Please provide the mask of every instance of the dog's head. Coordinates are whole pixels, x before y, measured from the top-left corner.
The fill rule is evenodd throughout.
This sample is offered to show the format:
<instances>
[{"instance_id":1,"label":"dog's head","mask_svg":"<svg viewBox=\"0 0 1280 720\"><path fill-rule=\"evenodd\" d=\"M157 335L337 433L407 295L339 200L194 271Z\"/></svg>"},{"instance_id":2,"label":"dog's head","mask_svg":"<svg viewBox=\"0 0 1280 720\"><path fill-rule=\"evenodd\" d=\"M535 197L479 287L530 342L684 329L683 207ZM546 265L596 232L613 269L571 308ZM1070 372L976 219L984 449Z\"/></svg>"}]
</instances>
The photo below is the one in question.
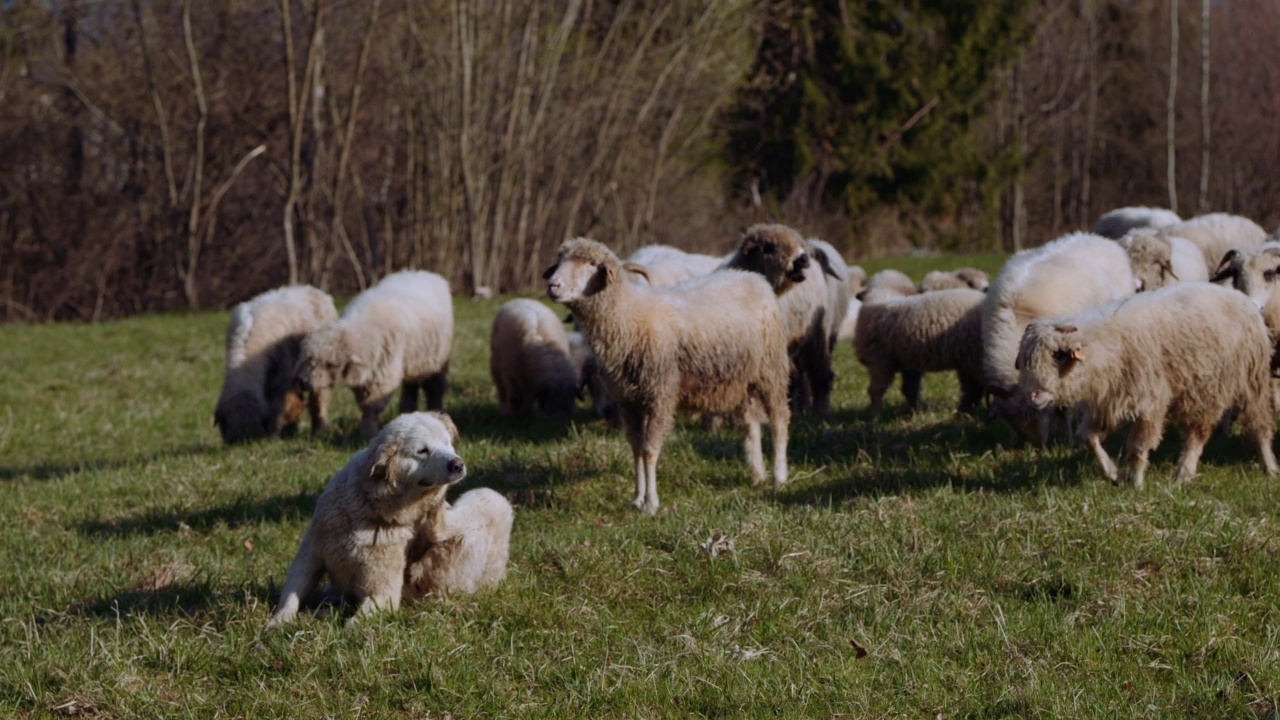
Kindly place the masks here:
<instances>
[{"instance_id":1,"label":"dog's head","mask_svg":"<svg viewBox=\"0 0 1280 720\"><path fill-rule=\"evenodd\" d=\"M400 415L385 426L373 440L368 450L370 460L367 480L376 490L376 494L384 496L394 494L409 498L415 498L434 488L440 488L461 481L466 475L466 465L453 447L459 440L457 427L447 414L436 412L418 412Z\"/></svg>"}]
</instances>

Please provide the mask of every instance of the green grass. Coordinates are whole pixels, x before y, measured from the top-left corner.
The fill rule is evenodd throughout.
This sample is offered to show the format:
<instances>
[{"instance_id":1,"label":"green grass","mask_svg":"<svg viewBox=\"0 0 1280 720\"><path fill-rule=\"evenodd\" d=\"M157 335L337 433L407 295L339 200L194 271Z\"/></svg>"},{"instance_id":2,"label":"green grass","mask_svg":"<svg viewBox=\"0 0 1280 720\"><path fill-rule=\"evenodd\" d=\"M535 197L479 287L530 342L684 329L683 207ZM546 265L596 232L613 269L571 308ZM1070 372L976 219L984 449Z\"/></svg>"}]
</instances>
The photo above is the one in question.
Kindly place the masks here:
<instances>
[{"instance_id":1,"label":"green grass","mask_svg":"<svg viewBox=\"0 0 1280 720\"><path fill-rule=\"evenodd\" d=\"M334 435L224 448L210 420L221 380L224 313L141 318L99 326L0 327L0 536L3 631L0 659L0 717L712 717L777 716L949 718L1185 717L1273 718L1280 689L1280 540L1277 536L1277 484L1262 476L1247 442L1237 436L1212 440L1196 482L1172 488L1174 437L1157 452L1145 493L1109 485L1080 449L1060 447L1040 452L1012 447L1007 430L951 413L959 392L952 376L926 379L924 412L908 418L893 390L880 428L866 427L865 377L847 345L838 348L836 411L824 422L802 417L792 424L792 482L781 491L749 488L737 434L681 422L658 466L663 507L656 518L630 510L629 451L621 437L580 409L570 425L501 419L486 368L488 325L499 303L457 300L457 339L447 406L461 428L470 486L494 486L517 506L509 576L496 591L406 607L344 630L342 612L306 613L284 632L261 632L322 484L358 449L355 407L346 391L334 395ZM712 559L699 545L720 532L735 548ZM972 263L968 258L933 258L907 270Z\"/></svg>"}]
</instances>

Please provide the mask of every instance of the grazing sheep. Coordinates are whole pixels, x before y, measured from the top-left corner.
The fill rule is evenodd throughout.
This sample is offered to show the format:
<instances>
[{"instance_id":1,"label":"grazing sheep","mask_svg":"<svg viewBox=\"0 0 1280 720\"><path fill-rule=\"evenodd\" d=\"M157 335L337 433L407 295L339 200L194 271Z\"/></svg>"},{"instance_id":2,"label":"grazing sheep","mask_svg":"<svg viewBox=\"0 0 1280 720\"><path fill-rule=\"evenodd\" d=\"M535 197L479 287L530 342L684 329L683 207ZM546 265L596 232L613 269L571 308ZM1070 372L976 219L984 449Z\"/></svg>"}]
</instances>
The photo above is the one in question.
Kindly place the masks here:
<instances>
[{"instance_id":1,"label":"grazing sheep","mask_svg":"<svg viewBox=\"0 0 1280 720\"><path fill-rule=\"evenodd\" d=\"M1256 248L1266 240L1266 232L1256 223L1245 217L1223 213L1213 213L1196 217L1178 224L1165 227L1159 231L1159 235L1185 238L1201 249L1207 274L1213 274L1227 252L1234 249L1243 250Z\"/></svg>"},{"instance_id":2,"label":"grazing sheep","mask_svg":"<svg viewBox=\"0 0 1280 720\"><path fill-rule=\"evenodd\" d=\"M469 594L499 584L506 574L514 512L509 502L500 494L488 488L477 488L464 493L452 505L442 501L433 505L417 525L414 539L409 546L403 599L412 600L435 594Z\"/></svg>"},{"instance_id":3,"label":"grazing sheep","mask_svg":"<svg viewBox=\"0 0 1280 720\"><path fill-rule=\"evenodd\" d=\"M687 252L670 246L662 245L649 245L638 249L624 261L624 268L631 279L641 281L653 286L668 286L714 272L725 258Z\"/></svg>"},{"instance_id":4,"label":"grazing sheep","mask_svg":"<svg viewBox=\"0 0 1280 720\"><path fill-rule=\"evenodd\" d=\"M1121 300L1078 314L1038 320L1029 325L1019 349L1020 383L1033 407L1079 407L1084 413L1083 437L1108 478L1117 480L1117 469L1100 442L1124 423L1132 423L1127 444L1128 474L1136 488L1142 489L1150 451L1159 443L1167 420L1182 429L1185 441L1176 476L1178 483L1194 477L1203 447L1222 416L1233 409L1255 441L1267 475L1276 475L1277 467L1271 446L1275 421L1269 374L1272 347L1255 306L1243 295L1208 283L1183 283Z\"/></svg>"},{"instance_id":5,"label":"grazing sheep","mask_svg":"<svg viewBox=\"0 0 1280 720\"><path fill-rule=\"evenodd\" d=\"M401 386L400 412L415 411L419 390L425 390L427 409L442 409L453 336L452 302L447 281L439 275L422 271L402 271L388 276L352 300L338 320L308 333L303 341L296 377L305 388L324 389L340 384L350 387L362 412L360 428L365 437L372 437L378 431L379 419L397 386Z\"/></svg>"},{"instance_id":6,"label":"grazing sheep","mask_svg":"<svg viewBox=\"0 0 1280 720\"><path fill-rule=\"evenodd\" d=\"M865 269L858 265L853 265L848 267L849 279L849 289L851 297L855 297L866 288L868 277Z\"/></svg>"},{"instance_id":7,"label":"grazing sheep","mask_svg":"<svg viewBox=\"0 0 1280 720\"><path fill-rule=\"evenodd\" d=\"M678 407L713 413L736 413L747 429L744 445L754 484L763 480L765 473L761 443L761 421L767 419L773 432L773 476L776 487L787 480L786 446L790 414L786 398L788 367L785 330L777 301L769 284L753 274L723 270L667 288L653 288L621 281L621 260L603 244L583 238L567 239L559 248L557 262L544 273L550 298L567 306L589 341L617 401L635 461L636 487L633 505L650 514L657 512L656 463Z\"/></svg>"},{"instance_id":8,"label":"grazing sheep","mask_svg":"<svg viewBox=\"0 0 1280 720\"><path fill-rule=\"evenodd\" d=\"M1149 228L1139 228L1130 232L1120 239L1120 244L1127 252L1132 270L1140 291L1154 290L1178 282L1208 281L1209 275L1203 263L1203 256L1198 246L1185 238L1160 232Z\"/></svg>"},{"instance_id":9,"label":"grazing sheep","mask_svg":"<svg viewBox=\"0 0 1280 720\"><path fill-rule=\"evenodd\" d=\"M499 308L492 325L490 351L490 372L497 390L501 411L509 416L524 412L535 404L543 413L565 416L572 412L579 384L575 370L568 337L561 321L553 311L541 303L530 299L516 299L506 303Z\"/></svg>"},{"instance_id":10,"label":"grazing sheep","mask_svg":"<svg viewBox=\"0 0 1280 720\"><path fill-rule=\"evenodd\" d=\"M1227 283L1250 298L1260 310L1274 348L1272 363L1273 371L1280 367L1280 282L1280 242L1268 242L1252 250L1232 250L1228 252L1215 272L1212 281L1216 283Z\"/></svg>"},{"instance_id":11,"label":"grazing sheep","mask_svg":"<svg viewBox=\"0 0 1280 720\"><path fill-rule=\"evenodd\" d=\"M898 372L902 373L902 391L912 412L918 404L922 375L928 372L956 370L961 386L960 412L970 413L981 399L984 390L982 355L982 313L983 293L969 288L958 288L902 297L887 289L867 291L864 295L854 339L854 350L859 361L868 368L869 380L870 415L873 422L879 418L884 395Z\"/></svg>"},{"instance_id":12,"label":"grazing sheep","mask_svg":"<svg viewBox=\"0 0 1280 720\"><path fill-rule=\"evenodd\" d=\"M403 414L392 420L376 437L330 480L316 502L314 514L286 576L278 606L267 627L275 627L293 621L304 599L313 591L322 575L327 575L334 589L358 603L357 617L381 609L398 609L404 591L409 547L417 544L420 521L444 504L447 487L466 476L465 464L453 449L459 433L448 415L431 412Z\"/></svg>"},{"instance_id":13,"label":"grazing sheep","mask_svg":"<svg viewBox=\"0 0 1280 720\"><path fill-rule=\"evenodd\" d=\"M305 403L293 382L293 371L300 353L302 338L308 332L336 319L337 313L330 295L310 286L290 286L266 292L236 306L232 311L226 335L226 367L222 389L214 414L214 420L225 443L230 444L276 435L289 436L295 432ZM328 390L318 389L311 392L307 402L313 433L327 425Z\"/></svg>"},{"instance_id":14,"label":"grazing sheep","mask_svg":"<svg viewBox=\"0 0 1280 720\"><path fill-rule=\"evenodd\" d=\"M1096 221L1090 232L1095 235L1115 240L1122 238L1130 231L1137 228L1159 228L1180 223L1181 219L1177 214L1167 209L1137 206L1119 208L1105 213Z\"/></svg>"},{"instance_id":15,"label":"grazing sheep","mask_svg":"<svg viewBox=\"0 0 1280 720\"><path fill-rule=\"evenodd\" d=\"M1018 374L1015 367L1018 345L1025 328L1032 320L1077 312L1092 306L1131 295L1135 289L1135 283L1126 252L1115 242L1087 233L1076 233L1062 237L1043 246L1018 252L1008 260L986 293L982 311L983 359L988 392L995 396L990 408L994 415L1005 420L1024 438L1042 444L1047 441L1051 416L1031 408L1023 394L1018 391Z\"/></svg>"},{"instance_id":16,"label":"grazing sheep","mask_svg":"<svg viewBox=\"0 0 1280 720\"><path fill-rule=\"evenodd\" d=\"M908 296L918 294L917 284L904 273L895 269L885 269L873 275L867 283L864 292L868 292L872 290L890 290L901 296Z\"/></svg>"},{"instance_id":17,"label":"grazing sheep","mask_svg":"<svg viewBox=\"0 0 1280 720\"><path fill-rule=\"evenodd\" d=\"M989 285L989 279L987 273L979 269L971 267L964 267L949 272L939 271L932 271L926 274L918 286L918 292L923 293L947 289L968 288L985 292Z\"/></svg>"},{"instance_id":18,"label":"grazing sheep","mask_svg":"<svg viewBox=\"0 0 1280 720\"><path fill-rule=\"evenodd\" d=\"M829 294L826 276L831 273L823 257L816 266L812 263L809 246L795 230L779 224L756 224L747 229L737 250L723 263L722 268L750 271L764 276L776 293L783 318L793 370L790 385L792 411L802 411L812 406L817 414L828 412L834 374L831 368L831 335L838 327L832 328L828 319Z\"/></svg>"}]
</instances>

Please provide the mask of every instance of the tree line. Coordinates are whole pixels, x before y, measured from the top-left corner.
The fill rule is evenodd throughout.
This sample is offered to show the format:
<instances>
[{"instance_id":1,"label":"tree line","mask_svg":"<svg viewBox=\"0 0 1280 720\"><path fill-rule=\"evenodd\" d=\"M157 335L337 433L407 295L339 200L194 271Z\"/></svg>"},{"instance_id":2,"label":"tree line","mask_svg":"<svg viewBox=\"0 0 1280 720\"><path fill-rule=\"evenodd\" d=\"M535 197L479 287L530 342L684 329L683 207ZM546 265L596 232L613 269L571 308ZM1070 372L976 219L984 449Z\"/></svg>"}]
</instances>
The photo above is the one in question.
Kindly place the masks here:
<instances>
[{"instance_id":1,"label":"tree line","mask_svg":"<svg viewBox=\"0 0 1280 720\"><path fill-rule=\"evenodd\" d=\"M774 218L826 237L852 255L913 249L1009 250L1042 242L1120 204L1176 205L1180 213L1227 209L1273 224L1280 136L1272 119L1280 92L1280 7L1272 0L924 0L708 2L704 0L366 0L357 4L321 0L105 0L12 0L0 6L0 314L4 321L93 320L168 309L224 307L280 284L303 281L343 295L356 292L396 268L419 267L441 272L462 292L531 290L561 238L589 234L624 252L658 241L700 251L725 252L745 223Z\"/></svg>"}]
</instances>

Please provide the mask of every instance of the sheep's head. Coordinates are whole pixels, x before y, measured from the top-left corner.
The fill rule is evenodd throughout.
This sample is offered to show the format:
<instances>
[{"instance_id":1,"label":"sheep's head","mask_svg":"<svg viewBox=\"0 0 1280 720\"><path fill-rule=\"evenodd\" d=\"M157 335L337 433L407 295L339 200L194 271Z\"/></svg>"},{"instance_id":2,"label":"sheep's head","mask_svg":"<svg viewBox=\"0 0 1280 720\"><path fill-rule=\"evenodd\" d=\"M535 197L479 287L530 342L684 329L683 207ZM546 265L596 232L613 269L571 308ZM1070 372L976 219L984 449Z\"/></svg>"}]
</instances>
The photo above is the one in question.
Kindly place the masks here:
<instances>
[{"instance_id":1,"label":"sheep's head","mask_svg":"<svg viewBox=\"0 0 1280 720\"><path fill-rule=\"evenodd\" d=\"M1280 243L1268 243L1253 251L1231 250L1225 254L1211 278L1214 283L1230 283L1232 287L1242 292L1252 299L1260 306L1268 299L1280 280Z\"/></svg>"},{"instance_id":2,"label":"sheep's head","mask_svg":"<svg viewBox=\"0 0 1280 720\"><path fill-rule=\"evenodd\" d=\"M371 381L372 373L365 360L355 353L345 328L330 324L305 335L303 341L299 359L294 375L297 386L302 390L321 390L340 385L351 387L362 387Z\"/></svg>"},{"instance_id":3,"label":"sheep's head","mask_svg":"<svg viewBox=\"0 0 1280 720\"><path fill-rule=\"evenodd\" d=\"M1172 243L1167 236L1159 235L1149 229L1138 229L1129 233L1120 241L1128 254L1138 291L1155 290L1180 280L1172 268Z\"/></svg>"},{"instance_id":4,"label":"sheep's head","mask_svg":"<svg viewBox=\"0 0 1280 720\"><path fill-rule=\"evenodd\" d=\"M804 282L807 270L811 263L806 243L796 231L784 225L772 224L758 224L747 229L739 245L739 268L763 275L777 293L783 292L794 284Z\"/></svg>"},{"instance_id":5,"label":"sheep's head","mask_svg":"<svg viewBox=\"0 0 1280 720\"><path fill-rule=\"evenodd\" d=\"M547 281L548 297L554 301L570 305L595 295L619 282L622 264L617 255L601 243L585 238L573 238L563 242L559 249L556 263L544 272L543 279Z\"/></svg>"},{"instance_id":6,"label":"sheep's head","mask_svg":"<svg viewBox=\"0 0 1280 720\"><path fill-rule=\"evenodd\" d=\"M1038 410L1069 404L1070 386L1071 379L1085 359L1086 352L1078 330L1075 326L1044 321L1036 321L1028 326L1021 341L1015 366L1019 371L1019 384L1029 403Z\"/></svg>"},{"instance_id":7,"label":"sheep's head","mask_svg":"<svg viewBox=\"0 0 1280 720\"><path fill-rule=\"evenodd\" d=\"M977 268L969 267L962 267L952 272L953 276L959 280L966 286L973 289L984 292L989 288L989 278L986 272Z\"/></svg>"},{"instance_id":8,"label":"sheep's head","mask_svg":"<svg viewBox=\"0 0 1280 720\"><path fill-rule=\"evenodd\" d=\"M990 414L995 418L1003 421L1011 427L1017 436L1038 446L1044 444L1040 414L1031 404L1018 386L1006 387L992 385L987 387L987 397Z\"/></svg>"},{"instance_id":9,"label":"sheep's head","mask_svg":"<svg viewBox=\"0 0 1280 720\"><path fill-rule=\"evenodd\" d=\"M864 268L858 265L849 266L848 280L850 295L855 297L863 290L867 283L867 274Z\"/></svg>"},{"instance_id":10,"label":"sheep's head","mask_svg":"<svg viewBox=\"0 0 1280 720\"><path fill-rule=\"evenodd\" d=\"M218 428L224 442L229 445L260 439L273 435L277 430L277 418L273 417L267 404L259 394L248 391L242 391L220 397L214 416L214 423Z\"/></svg>"}]
</instances>

